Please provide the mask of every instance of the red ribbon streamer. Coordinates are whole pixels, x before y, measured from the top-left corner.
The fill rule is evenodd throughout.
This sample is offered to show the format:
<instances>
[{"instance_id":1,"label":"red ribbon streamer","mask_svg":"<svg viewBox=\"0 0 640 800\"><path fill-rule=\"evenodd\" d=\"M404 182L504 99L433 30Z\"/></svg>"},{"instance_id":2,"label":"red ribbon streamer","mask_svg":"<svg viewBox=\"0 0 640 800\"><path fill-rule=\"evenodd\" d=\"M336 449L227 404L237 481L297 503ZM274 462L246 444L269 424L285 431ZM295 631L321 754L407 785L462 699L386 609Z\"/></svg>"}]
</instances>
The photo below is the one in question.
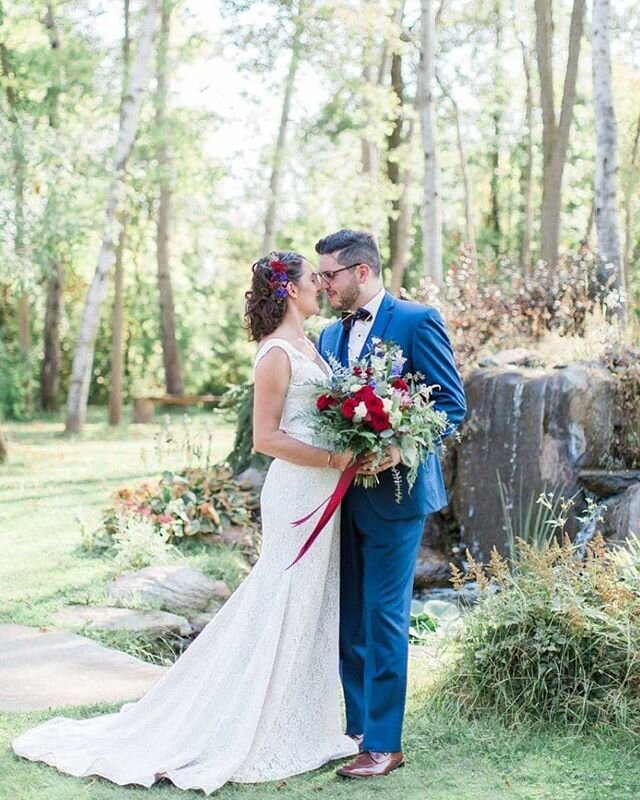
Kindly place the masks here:
<instances>
[{"instance_id":1,"label":"red ribbon streamer","mask_svg":"<svg viewBox=\"0 0 640 800\"><path fill-rule=\"evenodd\" d=\"M311 512L302 518L293 522L292 525L297 526L301 525L309 519L326 503L328 503L312 532L302 546L293 562L286 569L288 570L298 562L311 547L315 540L324 528L330 519L342 500L353 480L360 466L358 462L355 462L343 471L334 492L315 509Z\"/></svg>"}]
</instances>

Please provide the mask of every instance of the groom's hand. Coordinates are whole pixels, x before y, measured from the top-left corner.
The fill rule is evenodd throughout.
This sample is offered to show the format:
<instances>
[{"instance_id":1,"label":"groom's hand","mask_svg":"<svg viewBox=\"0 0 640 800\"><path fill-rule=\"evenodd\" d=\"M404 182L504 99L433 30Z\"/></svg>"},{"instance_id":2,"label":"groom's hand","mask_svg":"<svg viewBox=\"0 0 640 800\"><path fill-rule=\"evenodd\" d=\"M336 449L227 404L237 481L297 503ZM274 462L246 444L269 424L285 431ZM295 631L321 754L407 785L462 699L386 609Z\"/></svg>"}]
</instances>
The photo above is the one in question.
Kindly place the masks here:
<instances>
[{"instance_id":1,"label":"groom's hand","mask_svg":"<svg viewBox=\"0 0 640 800\"><path fill-rule=\"evenodd\" d=\"M374 475L396 466L400 463L400 450L396 447L392 446L387 449L379 460L377 455L373 453L366 455L362 458L358 474L369 475Z\"/></svg>"}]
</instances>

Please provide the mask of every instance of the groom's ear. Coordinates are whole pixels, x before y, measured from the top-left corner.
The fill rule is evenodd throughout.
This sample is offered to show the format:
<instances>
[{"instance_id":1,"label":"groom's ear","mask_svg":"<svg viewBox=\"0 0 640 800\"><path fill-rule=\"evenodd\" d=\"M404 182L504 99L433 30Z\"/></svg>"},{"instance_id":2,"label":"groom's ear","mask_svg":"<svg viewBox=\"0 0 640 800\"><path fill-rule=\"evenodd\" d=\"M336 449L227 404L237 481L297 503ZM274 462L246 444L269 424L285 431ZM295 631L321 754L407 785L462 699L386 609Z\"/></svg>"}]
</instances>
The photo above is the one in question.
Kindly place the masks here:
<instances>
[{"instance_id":1,"label":"groom's ear","mask_svg":"<svg viewBox=\"0 0 640 800\"><path fill-rule=\"evenodd\" d=\"M365 262L363 262L356 267L356 273L359 284L365 284L369 279L373 272L370 266Z\"/></svg>"}]
</instances>

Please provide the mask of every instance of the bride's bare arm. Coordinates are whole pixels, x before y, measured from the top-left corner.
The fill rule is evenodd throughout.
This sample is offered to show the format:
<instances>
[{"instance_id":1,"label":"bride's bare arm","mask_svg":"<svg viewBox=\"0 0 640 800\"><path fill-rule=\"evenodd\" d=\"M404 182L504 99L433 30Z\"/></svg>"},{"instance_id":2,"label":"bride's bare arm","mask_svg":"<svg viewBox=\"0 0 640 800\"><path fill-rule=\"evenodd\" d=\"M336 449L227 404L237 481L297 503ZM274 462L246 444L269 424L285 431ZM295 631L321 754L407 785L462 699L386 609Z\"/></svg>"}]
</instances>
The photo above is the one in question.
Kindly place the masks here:
<instances>
[{"instance_id":1,"label":"bride's bare arm","mask_svg":"<svg viewBox=\"0 0 640 800\"><path fill-rule=\"evenodd\" d=\"M281 348L274 347L262 357L255 370L253 418L253 443L256 451L303 466L330 466L337 469L344 469L351 459L349 453L331 453L327 450L300 441L282 431L279 427L291 374L289 358Z\"/></svg>"}]
</instances>

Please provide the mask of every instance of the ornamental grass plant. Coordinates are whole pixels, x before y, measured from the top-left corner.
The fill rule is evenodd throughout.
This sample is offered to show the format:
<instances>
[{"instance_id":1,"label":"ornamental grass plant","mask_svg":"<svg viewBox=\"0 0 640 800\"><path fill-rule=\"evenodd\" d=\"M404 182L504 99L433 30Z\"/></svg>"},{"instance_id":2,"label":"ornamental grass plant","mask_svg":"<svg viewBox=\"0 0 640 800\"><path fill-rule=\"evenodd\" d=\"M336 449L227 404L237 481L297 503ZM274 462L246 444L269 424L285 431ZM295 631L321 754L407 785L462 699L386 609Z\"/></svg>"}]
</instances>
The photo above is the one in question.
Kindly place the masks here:
<instances>
[{"instance_id":1,"label":"ornamental grass plant","mask_svg":"<svg viewBox=\"0 0 640 800\"><path fill-rule=\"evenodd\" d=\"M477 606L468 614L458 640L459 656L441 690L469 713L494 711L507 726L527 722L559 723L579 730L587 726L613 726L640 734L640 579L630 580L628 569L623 575L619 559L598 533L581 559L567 536L561 544L554 540L537 548L519 539L513 559L509 562L494 550L488 565L479 564L468 553L469 569L466 575L455 569L454 581L458 589L467 581L476 580L483 596Z\"/></svg>"}]
</instances>

